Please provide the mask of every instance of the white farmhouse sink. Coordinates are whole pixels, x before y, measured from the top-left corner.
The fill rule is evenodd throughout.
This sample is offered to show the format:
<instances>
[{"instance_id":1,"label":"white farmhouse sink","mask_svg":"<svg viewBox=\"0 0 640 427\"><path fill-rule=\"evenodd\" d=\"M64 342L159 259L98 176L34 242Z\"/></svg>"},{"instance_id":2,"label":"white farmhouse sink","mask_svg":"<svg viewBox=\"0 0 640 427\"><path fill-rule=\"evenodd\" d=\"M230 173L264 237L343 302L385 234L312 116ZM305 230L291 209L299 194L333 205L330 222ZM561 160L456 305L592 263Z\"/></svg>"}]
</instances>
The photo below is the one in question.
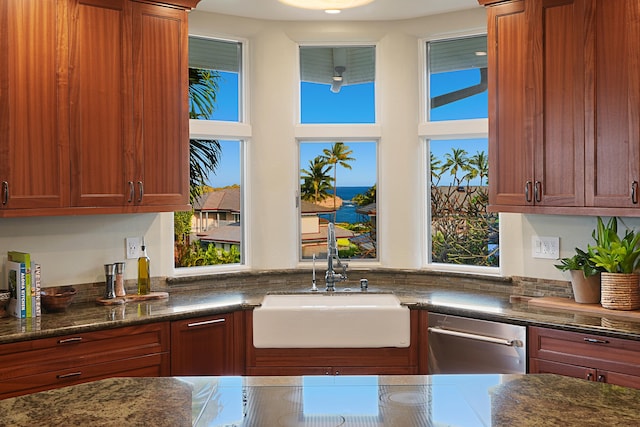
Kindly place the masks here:
<instances>
[{"instance_id":1,"label":"white farmhouse sink","mask_svg":"<svg viewBox=\"0 0 640 427\"><path fill-rule=\"evenodd\" d=\"M255 348L366 348L389 347L408 347L410 343L410 320L409 309L401 304L396 295L359 293L347 294L322 293L318 294L289 294L265 296L260 307L256 308L253 313L253 339Z\"/></svg>"}]
</instances>

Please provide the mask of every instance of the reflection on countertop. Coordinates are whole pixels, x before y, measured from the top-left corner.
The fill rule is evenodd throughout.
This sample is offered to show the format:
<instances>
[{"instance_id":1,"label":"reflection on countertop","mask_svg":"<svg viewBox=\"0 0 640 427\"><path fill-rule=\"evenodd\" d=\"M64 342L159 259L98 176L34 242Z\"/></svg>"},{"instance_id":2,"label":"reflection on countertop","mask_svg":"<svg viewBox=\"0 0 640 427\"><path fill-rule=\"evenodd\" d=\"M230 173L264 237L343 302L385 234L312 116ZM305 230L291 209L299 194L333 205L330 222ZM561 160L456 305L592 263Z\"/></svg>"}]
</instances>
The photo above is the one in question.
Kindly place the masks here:
<instances>
[{"instance_id":1,"label":"reflection on countertop","mask_svg":"<svg viewBox=\"0 0 640 427\"><path fill-rule=\"evenodd\" d=\"M169 320L176 320L253 308L258 305L266 293L291 292L310 292L310 287L305 285L268 284L259 286L247 285L240 279L233 284L225 283L221 285L212 280L204 281L196 286L179 286L169 287L169 299L133 302L117 306L105 306L89 303L72 304L65 313L43 314L41 318L28 319L0 318L0 343L91 331L100 329ZM437 281L427 284L376 284L375 277L370 276L369 292L392 292L405 304L413 308L489 320L503 321L516 324L544 326L636 340L640 340L640 322L623 319L617 321L614 309L607 317L568 311L554 311L537 307L530 307L525 301L512 297L509 293L486 290L484 286L473 289L471 280L467 278L465 286L457 286L450 280ZM358 288L348 292L356 293L361 292ZM337 288L338 292L344 292L346 288Z\"/></svg>"},{"instance_id":2,"label":"reflection on countertop","mask_svg":"<svg viewBox=\"0 0 640 427\"><path fill-rule=\"evenodd\" d=\"M553 375L436 375L425 376L225 377L125 378L113 378L0 401L3 425L78 425L111 426L150 425L157 426L235 426L266 427L289 426L400 426L404 427L440 425L509 427L518 426L636 426L640 420L640 391L612 385Z\"/></svg>"}]
</instances>

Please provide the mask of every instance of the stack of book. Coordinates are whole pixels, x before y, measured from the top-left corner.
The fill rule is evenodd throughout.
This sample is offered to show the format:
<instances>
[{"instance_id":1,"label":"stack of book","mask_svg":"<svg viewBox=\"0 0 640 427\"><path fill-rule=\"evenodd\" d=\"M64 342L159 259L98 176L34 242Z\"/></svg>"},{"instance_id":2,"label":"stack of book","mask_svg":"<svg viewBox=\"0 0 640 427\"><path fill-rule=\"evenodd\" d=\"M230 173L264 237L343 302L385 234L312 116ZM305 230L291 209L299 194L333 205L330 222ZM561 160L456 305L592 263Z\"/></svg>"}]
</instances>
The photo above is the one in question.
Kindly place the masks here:
<instances>
[{"instance_id":1,"label":"stack of book","mask_svg":"<svg viewBox=\"0 0 640 427\"><path fill-rule=\"evenodd\" d=\"M29 253L14 251L7 252L7 261L5 267L6 279L6 283L11 295L7 312L11 315L18 318L28 318L41 316L40 289L41 291L41 268L40 264L33 262Z\"/></svg>"}]
</instances>

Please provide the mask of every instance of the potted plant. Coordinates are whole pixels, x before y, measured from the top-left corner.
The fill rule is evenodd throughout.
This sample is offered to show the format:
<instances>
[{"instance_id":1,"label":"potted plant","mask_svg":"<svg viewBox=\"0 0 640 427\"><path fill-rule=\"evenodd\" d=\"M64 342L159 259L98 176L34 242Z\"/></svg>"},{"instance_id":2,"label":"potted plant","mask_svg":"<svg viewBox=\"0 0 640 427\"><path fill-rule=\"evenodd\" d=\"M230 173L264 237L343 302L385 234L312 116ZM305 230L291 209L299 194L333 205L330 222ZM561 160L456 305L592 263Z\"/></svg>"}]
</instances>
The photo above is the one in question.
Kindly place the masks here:
<instances>
[{"instance_id":1,"label":"potted plant","mask_svg":"<svg viewBox=\"0 0 640 427\"><path fill-rule=\"evenodd\" d=\"M617 217L612 217L606 225L599 216L597 222L597 228L592 234L596 242L596 246L589 246L588 251L590 255L590 260L598 267L604 269L601 275L601 303L604 308L623 310L634 310L640 308L640 292L639 275L637 271L640 260L640 234L636 234L634 230L626 230L624 237L620 238L617 231Z\"/></svg>"},{"instance_id":2,"label":"potted plant","mask_svg":"<svg viewBox=\"0 0 640 427\"><path fill-rule=\"evenodd\" d=\"M562 258L559 264L554 266L562 271L569 271L571 276L571 281L574 298L577 303L588 303L595 304L600 302L601 292L601 273L604 269L597 266L590 258L590 254L578 248L575 248L575 254L569 258Z\"/></svg>"}]
</instances>

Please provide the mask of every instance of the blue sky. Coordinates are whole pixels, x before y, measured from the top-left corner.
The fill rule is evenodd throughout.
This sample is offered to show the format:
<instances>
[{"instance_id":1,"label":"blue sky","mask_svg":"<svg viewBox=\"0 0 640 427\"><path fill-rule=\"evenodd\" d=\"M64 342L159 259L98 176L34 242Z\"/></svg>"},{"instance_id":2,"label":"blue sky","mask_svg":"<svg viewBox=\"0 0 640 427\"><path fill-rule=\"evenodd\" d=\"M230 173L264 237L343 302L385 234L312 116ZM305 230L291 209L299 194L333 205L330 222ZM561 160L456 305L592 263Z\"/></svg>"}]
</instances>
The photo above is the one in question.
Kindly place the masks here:
<instances>
[{"instance_id":1,"label":"blue sky","mask_svg":"<svg viewBox=\"0 0 640 427\"><path fill-rule=\"evenodd\" d=\"M373 83L344 86L337 94L330 91L330 85L302 82L301 87L301 123L375 123L375 87ZM344 141L352 151L356 161L351 162L352 170L338 167L338 186L372 186L377 180L377 160L375 143L370 141ZM218 106L212 117L213 120L239 121L239 95L238 73L220 72L219 89L217 96ZM434 121L487 117L488 109L487 92L443 106L431 111L430 118ZM221 141L223 152L215 175L210 177L210 186L219 187L240 183L240 143L236 141ZM436 96L479 83L479 69L433 74L431 78L430 85L431 95ZM464 148L471 157L480 150L487 152L487 140L483 139L465 140L431 141L430 148L438 158L444 159L445 154L451 152L451 147ZM329 148L333 141L320 143L302 142L300 146L300 168L307 169L310 160L322 153L323 148Z\"/></svg>"}]
</instances>

